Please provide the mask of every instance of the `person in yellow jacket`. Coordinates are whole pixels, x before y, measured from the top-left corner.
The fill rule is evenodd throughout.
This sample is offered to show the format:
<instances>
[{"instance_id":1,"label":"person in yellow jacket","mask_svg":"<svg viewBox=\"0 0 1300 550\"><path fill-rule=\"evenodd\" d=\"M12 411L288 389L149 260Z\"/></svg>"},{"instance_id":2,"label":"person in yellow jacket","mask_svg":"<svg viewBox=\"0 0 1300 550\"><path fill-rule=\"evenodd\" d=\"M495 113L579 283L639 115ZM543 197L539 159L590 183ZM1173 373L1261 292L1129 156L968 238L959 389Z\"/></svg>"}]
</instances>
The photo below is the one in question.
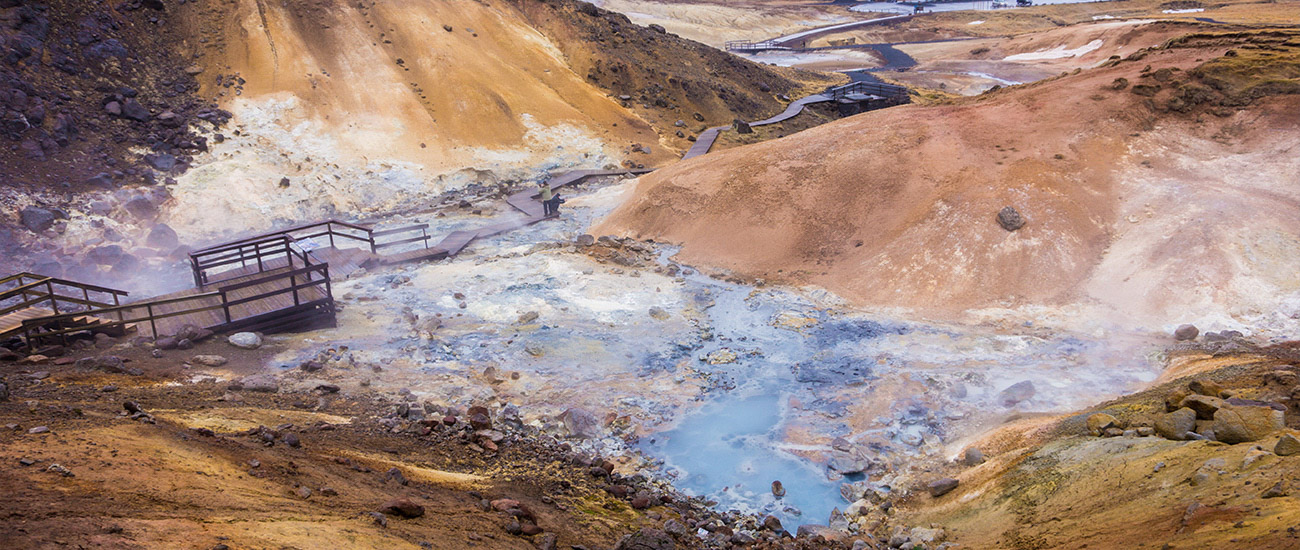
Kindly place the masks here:
<instances>
[{"instance_id":1,"label":"person in yellow jacket","mask_svg":"<svg viewBox=\"0 0 1300 550\"><path fill-rule=\"evenodd\" d=\"M554 198L554 193L548 181L540 182L540 199L543 205L544 217L552 217L558 215Z\"/></svg>"},{"instance_id":2,"label":"person in yellow jacket","mask_svg":"<svg viewBox=\"0 0 1300 550\"><path fill-rule=\"evenodd\" d=\"M542 187L542 216L549 217L559 216L559 201L555 195L555 191L551 189L551 182L542 182L540 186Z\"/></svg>"}]
</instances>

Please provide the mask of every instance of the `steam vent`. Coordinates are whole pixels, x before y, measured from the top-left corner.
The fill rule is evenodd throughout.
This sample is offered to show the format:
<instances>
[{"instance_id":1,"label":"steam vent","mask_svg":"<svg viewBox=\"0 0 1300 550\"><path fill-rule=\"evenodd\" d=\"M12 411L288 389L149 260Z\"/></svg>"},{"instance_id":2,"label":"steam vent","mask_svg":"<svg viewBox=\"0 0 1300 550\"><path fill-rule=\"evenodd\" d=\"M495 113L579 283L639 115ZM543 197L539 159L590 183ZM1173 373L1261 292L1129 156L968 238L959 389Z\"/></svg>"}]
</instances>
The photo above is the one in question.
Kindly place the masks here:
<instances>
[{"instance_id":1,"label":"steam vent","mask_svg":"<svg viewBox=\"0 0 1300 550\"><path fill-rule=\"evenodd\" d=\"M216 550L778 550L1300 549L1300 0L932 0L900 3L831 0L0 0L0 550Z\"/></svg>"}]
</instances>

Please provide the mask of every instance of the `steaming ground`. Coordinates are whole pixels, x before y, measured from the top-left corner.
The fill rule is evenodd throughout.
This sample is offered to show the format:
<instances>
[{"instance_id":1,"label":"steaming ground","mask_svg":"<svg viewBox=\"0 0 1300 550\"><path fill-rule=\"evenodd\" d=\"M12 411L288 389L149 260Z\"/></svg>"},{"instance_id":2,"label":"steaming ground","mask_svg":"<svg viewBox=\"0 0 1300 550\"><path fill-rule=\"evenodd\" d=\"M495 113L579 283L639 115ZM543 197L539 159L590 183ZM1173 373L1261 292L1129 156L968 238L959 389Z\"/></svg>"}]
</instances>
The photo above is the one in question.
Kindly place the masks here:
<instances>
[{"instance_id":1,"label":"steaming ground","mask_svg":"<svg viewBox=\"0 0 1300 550\"><path fill-rule=\"evenodd\" d=\"M519 404L527 422L566 434L558 415L574 407L589 411L606 429L584 446L622 454L624 467L649 466L687 489L720 501L724 507L773 513L792 523L824 523L832 507L846 505L839 496L840 476L825 469L829 461L891 469L883 483L904 486L916 457L955 454L953 443L1015 414L1065 411L1143 387L1158 376L1159 362L1141 360L1164 342L1122 332L991 322L967 325L942 324L852 308L830 293L814 288L762 288L711 279L661 259L676 251L665 247L638 268L597 262L604 247L579 248L570 244L591 221L605 215L629 195L630 182L571 193L563 221L547 222L479 243L452 260L377 273L363 273L333 285L343 307L336 330L276 337L290 347L267 366L291 368L325 350L338 361L329 378L305 377L296 383L306 389L325 381L352 390L409 391L420 399L455 405L492 402ZM445 217L418 215L392 223L429 222L435 235L481 222L483 217L450 212ZM1034 388L1008 406L1003 389L1027 381ZM785 482L789 494L779 501L766 489L774 479Z\"/></svg>"}]
</instances>

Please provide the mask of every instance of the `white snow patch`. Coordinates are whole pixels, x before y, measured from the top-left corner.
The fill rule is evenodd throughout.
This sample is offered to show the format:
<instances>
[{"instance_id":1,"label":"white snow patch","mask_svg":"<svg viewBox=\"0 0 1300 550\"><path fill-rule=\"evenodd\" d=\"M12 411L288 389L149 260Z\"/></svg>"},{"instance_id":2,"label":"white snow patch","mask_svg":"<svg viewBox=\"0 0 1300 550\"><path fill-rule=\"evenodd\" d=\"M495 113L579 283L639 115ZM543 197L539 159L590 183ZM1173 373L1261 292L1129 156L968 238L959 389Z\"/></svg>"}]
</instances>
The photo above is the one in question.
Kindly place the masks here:
<instances>
[{"instance_id":1,"label":"white snow patch","mask_svg":"<svg viewBox=\"0 0 1300 550\"><path fill-rule=\"evenodd\" d=\"M1195 13L1202 12L1205 10L1202 8L1193 8L1189 9L1171 9L1163 10L1162 14L1163 13L1168 14L1174 14Z\"/></svg>"},{"instance_id":2,"label":"white snow patch","mask_svg":"<svg viewBox=\"0 0 1300 550\"><path fill-rule=\"evenodd\" d=\"M975 20L977 21L972 21L967 24L972 26L985 24L984 23L987 21L983 20Z\"/></svg>"},{"instance_id":3,"label":"white snow patch","mask_svg":"<svg viewBox=\"0 0 1300 550\"><path fill-rule=\"evenodd\" d=\"M1090 42L1082 47L1071 49L1067 49L1064 45L1048 50L1042 50L1034 52L1011 55L1004 58L1004 61L1026 61L1039 60L1062 59L1080 56L1099 49L1103 44L1102 40L1098 39Z\"/></svg>"}]
</instances>

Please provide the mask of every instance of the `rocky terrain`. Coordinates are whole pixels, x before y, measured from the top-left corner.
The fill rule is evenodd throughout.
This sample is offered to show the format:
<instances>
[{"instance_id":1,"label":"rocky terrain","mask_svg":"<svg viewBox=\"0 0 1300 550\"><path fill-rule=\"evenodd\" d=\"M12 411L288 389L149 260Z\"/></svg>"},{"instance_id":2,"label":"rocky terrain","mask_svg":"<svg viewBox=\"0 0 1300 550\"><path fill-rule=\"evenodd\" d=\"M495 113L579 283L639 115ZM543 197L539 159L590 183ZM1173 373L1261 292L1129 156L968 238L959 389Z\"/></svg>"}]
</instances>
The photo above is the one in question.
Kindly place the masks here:
<instances>
[{"instance_id":1,"label":"rocky terrain","mask_svg":"<svg viewBox=\"0 0 1300 550\"><path fill-rule=\"evenodd\" d=\"M886 78L921 85L914 104L844 118L826 104L781 124L724 134L711 155L675 162L705 127L772 116L791 100L849 77L757 64L706 46L842 21L845 6L776 0L750 3L544 0L400 1L135 0L86 2L0 0L1 207L12 214L1 234L2 266L132 289L132 299L189 286L189 247L277 226L335 217L392 227L425 223L434 236L520 218L502 197L566 168L663 167L649 176L614 175L567 187L561 217L493 235L442 261L361 268L331 279L337 326L293 334L216 333L192 325L159 338L80 333L65 341L0 340L0 548L464 548L615 549L1295 548L1300 517L1300 360L1295 148L1300 138L1300 41L1288 3L1140 0L931 15L830 39L880 42L971 39L899 46L921 64Z\"/></svg>"}]
</instances>

